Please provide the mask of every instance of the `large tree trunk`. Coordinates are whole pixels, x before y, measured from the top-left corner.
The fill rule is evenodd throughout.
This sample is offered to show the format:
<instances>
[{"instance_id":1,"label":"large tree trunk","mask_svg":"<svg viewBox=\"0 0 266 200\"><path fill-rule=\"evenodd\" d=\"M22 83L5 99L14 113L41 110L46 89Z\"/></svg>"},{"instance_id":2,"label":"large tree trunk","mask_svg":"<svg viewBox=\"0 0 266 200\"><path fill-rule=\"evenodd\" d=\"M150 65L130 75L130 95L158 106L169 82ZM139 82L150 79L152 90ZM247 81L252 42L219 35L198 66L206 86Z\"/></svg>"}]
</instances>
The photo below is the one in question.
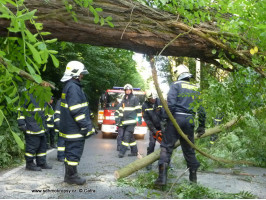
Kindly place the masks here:
<instances>
[{"instance_id":1,"label":"large tree trunk","mask_svg":"<svg viewBox=\"0 0 266 200\"><path fill-rule=\"evenodd\" d=\"M153 9L147 6L142 5L135 1L117 0L95 0L93 6L102 8L104 10L100 14L105 17L110 16L113 18L114 29L106 24L103 26L94 23L93 16L87 9L81 8L75 8L77 16L78 22L74 22L71 15L66 10L63 1L59 0L39 1L41 0L25 0L25 6L30 10L37 9L36 15L39 17L37 21L43 23L43 31L47 31L53 33L46 38L57 38L61 41L67 41L77 43L85 43L100 46L121 48L151 55L158 55L161 51L161 55L199 58L204 61L210 62L216 64L220 64L213 59L217 59L217 54L212 54L213 49L221 49L228 54L233 54L220 43L216 43L214 39L209 34L202 32L204 29L212 30L216 27L209 25L202 25L195 28L190 27L182 23L180 16L177 22L177 16L164 12ZM0 36L7 36L7 28L9 25L9 21L0 18ZM245 66L250 64L250 60L237 54L234 58L228 57L231 60ZM33 32L35 32L34 28L29 25L29 29Z\"/></svg>"}]
</instances>

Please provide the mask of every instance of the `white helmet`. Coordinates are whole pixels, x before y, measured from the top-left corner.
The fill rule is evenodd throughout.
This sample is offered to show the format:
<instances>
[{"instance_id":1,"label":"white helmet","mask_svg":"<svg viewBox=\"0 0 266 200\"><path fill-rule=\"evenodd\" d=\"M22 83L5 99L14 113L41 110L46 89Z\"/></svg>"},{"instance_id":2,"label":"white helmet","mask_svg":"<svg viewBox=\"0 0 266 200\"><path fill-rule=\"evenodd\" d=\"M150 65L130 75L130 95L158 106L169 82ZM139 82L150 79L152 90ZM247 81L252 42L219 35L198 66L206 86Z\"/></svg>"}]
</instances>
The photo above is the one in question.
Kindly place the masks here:
<instances>
[{"instance_id":1,"label":"white helmet","mask_svg":"<svg viewBox=\"0 0 266 200\"><path fill-rule=\"evenodd\" d=\"M178 66L174 69L174 72L177 76L177 80L181 80L187 78L191 78L192 76L192 74L190 74L189 69L186 65L182 64Z\"/></svg>"},{"instance_id":2,"label":"white helmet","mask_svg":"<svg viewBox=\"0 0 266 200\"><path fill-rule=\"evenodd\" d=\"M81 73L82 74L88 74L88 72L83 63L82 63L78 61L71 61L67 64L66 69L64 73L64 76L62 77L61 82L64 82L69 80L73 77L79 77Z\"/></svg>"},{"instance_id":3,"label":"white helmet","mask_svg":"<svg viewBox=\"0 0 266 200\"><path fill-rule=\"evenodd\" d=\"M157 95L153 92L151 90L147 90L145 93L146 98L148 99L152 98L150 99L156 99L157 97Z\"/></svg>"},{"instance_id":4,"label":"white helmet","mask_svg":"<svg viewBox=\"0 0 266 200\"><path fill-rule=\"evenodd\" d=\"M127 90L133 90L133 89L132 85L128 84L127 83L124 87L124 91L125 90L129 89Z\"/></svg>"}]
</instances>

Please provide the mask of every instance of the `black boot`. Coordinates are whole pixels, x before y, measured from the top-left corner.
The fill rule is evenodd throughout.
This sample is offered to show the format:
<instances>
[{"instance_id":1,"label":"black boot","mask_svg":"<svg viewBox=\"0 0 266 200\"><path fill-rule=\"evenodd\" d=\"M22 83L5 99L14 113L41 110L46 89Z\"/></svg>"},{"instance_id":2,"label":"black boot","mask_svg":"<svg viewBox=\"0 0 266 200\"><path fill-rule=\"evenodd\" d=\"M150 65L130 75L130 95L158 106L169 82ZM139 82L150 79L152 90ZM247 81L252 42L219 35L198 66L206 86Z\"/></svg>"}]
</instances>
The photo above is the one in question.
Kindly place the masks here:
<instances>
[{"instance_id":1,"label":"black boot","mask_svg":"<svg viewBox=\"0 0 266 200\"><path fill-rule=\"evenodd\" d=\"M189 169L190 174L189 175L189 180L194 183L197 183L197 170L195 169Z\"/></svg>"},{"instance_id":2,"label":"black boot","mask_svg":"<svg viewBox=\"0 0 266 200\"><path fill-rule=\"evenodd\" d=\"M72 166L65 163L65 173L64 182L65 182L69 184L73 184L82 185L86 183L86 180L78 176L77 170L77 166Z\"/></svg>"},{"instance_id":3,"label":"black boot","mask_svg":"<svg viewBox=\"0 0 266 200\"><path fill-rule=\"evenodd\" d=\"M132 151L131 153L127 155L130 157L133 156L137 156L139 154L137 152L133 153Z\"/></svg>"},{"instance_id":4,"label":"black boot","mask_svg":"<svg viewBox=\"0 0 266 200\"><path fill-rule=\"evenodd\" d=\"M47 163L46 161L44 164L37 164L37 166L43 169L52 169L52 166L48 164Z\"/></svg>"},{"instance_id":5,"label":"black boot","mask_svg":"<svg viewBox=\"0 0 266 200\"><path fill-rule=\"evenodd\" d=\"M159 175L156 181L155 180L155 185L161 186L165 186L167 181L167 177L168 163L163 163L159 165Z\"/></svg>"},{"instance_id":6,"label":"black boot","mask_svg":"<svg viewBox=\"0 0 266 200\"><path fill-rule=\"evenodd\" d=\"M26 162L26 169L32 171L42 171L42 169L40 167L36 166L36 165L33 161L31 162Z\"/></svg>"}]
</instances>

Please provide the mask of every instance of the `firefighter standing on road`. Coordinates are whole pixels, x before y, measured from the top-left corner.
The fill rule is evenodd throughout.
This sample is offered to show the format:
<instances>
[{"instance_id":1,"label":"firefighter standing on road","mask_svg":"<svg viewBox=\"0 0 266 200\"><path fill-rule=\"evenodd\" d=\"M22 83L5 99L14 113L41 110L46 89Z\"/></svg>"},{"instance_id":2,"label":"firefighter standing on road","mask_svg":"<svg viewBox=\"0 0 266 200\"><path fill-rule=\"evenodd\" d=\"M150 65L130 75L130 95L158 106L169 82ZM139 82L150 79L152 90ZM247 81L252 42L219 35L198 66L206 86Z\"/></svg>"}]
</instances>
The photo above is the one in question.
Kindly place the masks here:
<instances>
[{"instance_id":1,"label":"firefighter standing on road","mask_svg":"<svg viewBox=\"0 0 266 200\"><path fill-rule=\"evenodd\" d=\"M182 131L187 135L189 140L194 144L194 119L195 113L191 107L191 103L198 98L200 94L197 87L189 82L189 81L192 76L189 72L188 66L183 65L179 65L174 72L176 73L177 77L177 81L171 84L167 99L168 106L177 123L178 123ZM184 157L187 163L187 167L189 168L189 178L191 182L197 182L196 172L200 164L196 158L194 149L179 135L172 122L170 120L167 125L165 134L163 134L163 139L161 145L161 149L159 163L159 176L155 183L157 185L162 186L166 185L167 179L167 170L176 141L180 139L180 142ZM199 126L197 130L198 136L201 136L205 131L205 113L204 109L201 105L198 110L199 118Z\"/></svg>"},{"instance_id":2,"label":"firefighter standing on road","mask_svg":"<svg viewBox=\"0 0 266 200\"><path fill-rule=\"evenodd\" d=\"M158 99L154 93L150 91L146 91L146 100L143 104L142 107L143 117L149 129L150 134L149 135L149 145L147 149L147 155L148 155L154 152L155 145L156 143L156 139L152 136L155 136L158 131L161 131L162 113L162 106L159 99ZM152 166L148 164L147 169L150 170Z\"/></svg>"},{"instance_id":3,"label":"firefighter standing on road","mask_svg":"<svg viewBox=\"0 0 266 200\"><path fill-rule=\"evenodd\" d=\"M78 176L77 169L77 165L79 164L83 151L86 138L93 134L92 122L90 118L90 112L87 99L82 89L80 81L83 77L83 74L89 74L85 67L81 62L77 61L72 61L67 64L66 69L64 75L60 81L65 82L61 97L60 122L59 135L64 138L65 142L65 175L64 182L71 184L76 184L80 185L84 184L86 180Z\"/></svg>"},{"instance_id":4,"label":"firefighter standing on road","mask_svg":"<svg viewBox=\"0 0 266 200\"><path fill-rule=\"evenodd\" d=\"M46 135L47 149L54 148L56 148L57 147L55 143L55 137L54 120L54 115L48 113L46 117L47 128ZM54 97L51 97L51 98L50 102L48 102L48 106L53 112L52 102L53 104Z\"/></svg>"},{"instance_id":5,"label":"firefighter standing on road","mask_svg":"<svg viewBox=\"0 0 266 200\"><path fill-rule=\"evenodd\" d=\"M134 95L133 94L133 88L130 84L126 84L124 87L125 94L123 98L115 118L116 122L123 131L123 136L121 148L118 157L120 158L124 157L128 147L132 148L131 149L131 153L127 155L130 156L136 156L138 155L138 151L137 144L133 135L135 126L136 126L137 120L140 125L142 124L142 120L141 107L139 103L139 99Z\"/></svg>"},{"instance_id":6,"label":"firefighter standing on road","mask_svg":"<svg viewBox=\"0 0 266 200\"><path fill-rule=\"evenodd\" d=\"M46 128L44 110L43 108L40 108L39 103L33 95L34 94L29 94L30 100L24 104L24 108L19 109L19 115L17 119L19 128L25 135L26 147L25 151L26 167L27 170L36 171L40 171L43 169L52 169L52 166L48 165L46 161L46 139L45 134ZM38 123L34 116L38 115L42 120L42 124ZM24 116L23 111L27 111L28 114ZM36 158L36 164L33 162ZM33 108L30 106L33 105Z\"/></svg>"}]
</instances>

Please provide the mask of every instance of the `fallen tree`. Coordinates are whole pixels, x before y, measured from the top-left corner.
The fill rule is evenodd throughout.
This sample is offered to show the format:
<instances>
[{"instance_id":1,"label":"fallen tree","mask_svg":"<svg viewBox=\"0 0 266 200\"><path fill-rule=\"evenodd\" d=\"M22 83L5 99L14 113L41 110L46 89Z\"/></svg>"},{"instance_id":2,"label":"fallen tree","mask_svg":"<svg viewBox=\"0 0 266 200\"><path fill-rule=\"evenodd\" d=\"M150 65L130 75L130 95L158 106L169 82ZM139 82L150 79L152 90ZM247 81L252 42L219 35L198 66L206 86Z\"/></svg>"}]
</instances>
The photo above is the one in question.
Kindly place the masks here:
<instances>
[{"instance_id":1,"label":"fallen tree","mask_svg":"<svg viewBox=\"0 0 266 200\"><path fill-rule=\"evenodd\" d=\"M67 41L77 43L85 43L100 46L122 48L150 55L157 55L159 54L168 56L187 57L199 58L203 61L214 64L224 70L231 71L236 70L233 63L237 63L245 67L250 66L265 78L264 66L255 66L252 62L252 56L249 52L244 50L253 48L256 45L252 43L238 34L222 33L218 30L214 23L209 22L198 25L189 26L182 22L183 18L179 16L143 5L136 1L116 0L94 0L92 6L103 10L98 14L105 18L112 17L113 28L107 25L94 24L94 15L87 9L74 4L71 5L71 13L75 12L75 16L78 21L76 22L72 19L72 15L67 10L63 1L55 0L46 1L32 0L25 0L24 5L31 11L37 8L36 16L38 16L36 21L43 24L43 30L51 33L52 35L42 36L47 39L56 38L60 41ZM21 36L17 33L13 33L8 31L10 24L9 19L0 18L0 36ZM232 68L225 67L216 59L220 57L218 52L224 52L223 58L231 64ZM36 33L36 29L32 24L28 23L27 27L32 33ZM234 41L240 41L237 50L229 46ZM8 6L12 12L16 13L17 7ZM222 42L219 38L224 38L232 42L226 43Z\"/></svg>"}]
</instances>

